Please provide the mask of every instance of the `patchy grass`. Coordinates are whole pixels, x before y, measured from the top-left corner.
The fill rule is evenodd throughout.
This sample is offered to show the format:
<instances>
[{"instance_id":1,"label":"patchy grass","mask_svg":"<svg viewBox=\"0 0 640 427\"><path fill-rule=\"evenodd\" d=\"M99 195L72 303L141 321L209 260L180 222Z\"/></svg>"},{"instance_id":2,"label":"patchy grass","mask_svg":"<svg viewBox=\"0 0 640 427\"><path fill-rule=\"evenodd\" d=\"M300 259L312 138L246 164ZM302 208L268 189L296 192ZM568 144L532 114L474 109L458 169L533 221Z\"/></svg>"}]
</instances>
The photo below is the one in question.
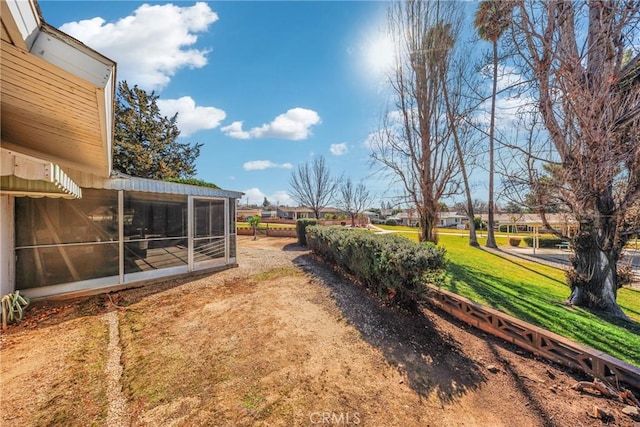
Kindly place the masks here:
<instances>
[{"instance_id":1,"label":"patchy grass","mask_svg":"<svg viewBox=\"0 0 640 427\"><path fill-rule=\"evenodd\" d=\"M134 407L141 405L153 407L174 399L189 396L195 391L199 394L232 376L232 372L226 366L213 362L216 351L202 355L205 346L203 342L185 342L178 338L181 332L171 322L171 317L178 319L183 314L181 310L173 309L181 302L176 301L165 301L157 307L165 313L161 316L148 316L148 310L128 310L121 320L121 341L123 345L124 376L123 380L125 392ZM213 331L202 330L203 334L198 341L206 337Z\"/></svg>"},{"instance_id":2,"label":"patchy grass","mask_svg":"<svg viewBox=\"0 0 640 427\"><path fill-rule=\"evenodd\" d=\"M633 322L626 322L576 307L567 306L564 302L570 293L562 270L523 260L517 261L468 246L468 236L440 235L440 244L447 249L448 268L448 278L442 287L484 305L498 310L609 354L630 363L640 366L640 291L624 287L618 293L618 303ZM498 246L508 245L506 236L497 238ZM416 233L399 232L406 237L417 241ZM486 236L479 240L482 246L486 241Z\"/></svg>"},{"instance_id":3,"label":"patchy grass","mask_svg":"<svg viewBox=\"0 0 640 427\"><path fill-rule=\"evenodd\" d=\"M73 348L69 350L65 359L65 369L57 373L56 379L46 393L41 407L33 408L35 425L42 426L58 425L73 426L100 425L106 421L108 403L106 395L106 381L105 369L109 337L108 326L98 318L86 318L80 321L85 325L82 330L83 336L78 340Z\"/></svg>"},{"instance_id":4,"label":"patchy grass","mask_svg":"<svg viewBox=\"0 0 640 427\"><path fill-rule=\"evenodd\" d=\"M253 276L254 279L260 281L266 281L286 277L299 277L304 275L301 270L294 267L280 267L261 273L257 274Z\"/></svg>"}]
</instances>

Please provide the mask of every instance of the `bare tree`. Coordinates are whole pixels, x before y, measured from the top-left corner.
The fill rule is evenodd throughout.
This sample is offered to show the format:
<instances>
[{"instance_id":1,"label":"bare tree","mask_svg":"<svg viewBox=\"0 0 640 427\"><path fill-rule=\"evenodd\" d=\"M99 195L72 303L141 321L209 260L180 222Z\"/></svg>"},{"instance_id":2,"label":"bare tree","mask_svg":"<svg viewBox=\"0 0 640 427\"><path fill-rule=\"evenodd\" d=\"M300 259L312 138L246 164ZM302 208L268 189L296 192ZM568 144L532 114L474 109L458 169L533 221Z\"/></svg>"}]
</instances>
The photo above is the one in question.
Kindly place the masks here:
<instances>
[{"instance_id":1,"label":"bare tree","mask_svg":"<svg viewBox=\"0 0 640 427\"><path fill-rule=\"evenodd\" d=\"M371 200L370 194L366 187L363 183L353 184L350 178L349 178L339 186L337 203L339 207L345 211L351 219L352 226L355 227L355 220L364 211Z\"/></svg>"},{"instance_id":2,"label":"bare tree","mask_svg":"<svg viewBox=\"0 0 640 427\"><path fill-rule=\"evenodd\" d=\"M459 178L460 169L447 116L443 92L443 77L448 75L450 64L450 53L457 38L460 19L460 5L454 2L406 0L392 3L388 13L390 31L394 38L396 46L396 59L395 70L390 80L395 102L394 109L384 116L381 129L377 132L371 146L372 150L371 157L402 186L407 202L415 206L421 230L421 240L437 242L436 228L440 201L459 192L460 185Z\"/></svg>"},{"instance_id":3,"label":"bare tree","mask_svg":"<svg viewBox=\"0 0 640 427\"><path fill-rule=\"evenodd\" d=\"M335 194L340 178L336 179L333 178L323 156L318 156L306 163L299 165L296 170L292 173L290 180L291 191L290 195L299 205L308 207L313 211L316 218L320 220L320 213L331 201Z\"/></svg>"},{"instance_id":4,"label":"bare tree","mask_svg":"<svg viewBox=\"0 0 640 427\"><path fill-rule=\"evenodd\" d=\"M513 41L519 52L524 67L535 81L536 94L542 119L559 158L559 166L548 183L566 204L578 222L578 231L572 240L574 255L568 277L571 293L569 300L573 304L600 309L618 317L627 318L616 302L618 283L616 266L625 244L634 230L629 215L640 196L640 91L638 57L625 67L623 60L625 52L638 41L640 6L639 1L591 1L587 2L519 0L514 14Z\"/></svg>"},{"instance_id":5,"label":"bare tree","mask_svg":"<svg viewBox=\"0 0 640 427\"><path fill-rule=\"evenodd\" d=\"M465 111L463 92L464 82L469 80L469 76L465 75L469 68L466 60L467 56L464 52L459 58L455 58L452 62L452 71L448 81L445 75L441 75L444 101L447 118L447 123L450 128L458 160L463 183L463 187L467 203L463 211L467 214L469 229L469 246L479 247L476 231L474 206L471 191L471 186L469 178L470 171L468 167L469 149L472 145L470 137L474 127L469 124L469 107ZM452 32L447 32L446 43L449 50L453 48L455 43Z\"/></svg>"}]
</instances>

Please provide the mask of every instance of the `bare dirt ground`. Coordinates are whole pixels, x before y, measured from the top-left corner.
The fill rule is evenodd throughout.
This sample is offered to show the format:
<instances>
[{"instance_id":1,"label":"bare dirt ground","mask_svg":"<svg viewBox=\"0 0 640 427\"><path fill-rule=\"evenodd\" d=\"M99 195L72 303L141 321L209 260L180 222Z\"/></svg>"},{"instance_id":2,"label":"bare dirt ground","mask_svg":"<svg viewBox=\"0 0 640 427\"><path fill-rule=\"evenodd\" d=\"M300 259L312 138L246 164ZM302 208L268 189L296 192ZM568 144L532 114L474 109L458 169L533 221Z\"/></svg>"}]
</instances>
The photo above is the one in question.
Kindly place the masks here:
<instances>
[{"instance_id":1,"label":"bare dirt ground","mask_svg":"<svg viewBox=\"0 0 640 427\"><path fill-rule=\"evenodd\" d=\"M218 273L70 301L35 303L22 325L12 327L0 335L1 426L58 425L312 426L317 425L409 426L637 426L632 419L621 413L622 403L570 388L583 377L537 359L435 311L412 314L384 306L359 286L337 274L288 238L239 238L239 267ZM613 414L615 418L605 423L588 415L596 406Z\"/></svg>"}]
</instances>

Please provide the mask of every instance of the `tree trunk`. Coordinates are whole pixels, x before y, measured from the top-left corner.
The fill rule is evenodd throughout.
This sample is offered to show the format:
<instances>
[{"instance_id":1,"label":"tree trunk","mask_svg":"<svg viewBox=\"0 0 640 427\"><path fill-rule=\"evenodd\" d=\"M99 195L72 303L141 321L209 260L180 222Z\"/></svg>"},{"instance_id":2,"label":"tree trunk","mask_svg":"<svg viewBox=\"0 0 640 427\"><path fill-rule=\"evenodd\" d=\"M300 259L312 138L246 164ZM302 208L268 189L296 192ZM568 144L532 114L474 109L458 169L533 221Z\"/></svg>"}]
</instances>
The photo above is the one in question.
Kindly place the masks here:
<instances>
[{"instance_id":1,"label":"tree trunk","mask_svg":"<svg viewBox=\"0 0 640 427\"><path fill-rule=\"evenodd\" d=\"M497 248L494 231L494 154L495 111L497 84L497 68L498 64L497 45L497 41L493 41L493 82L491 106L490 124L489 131L489 191L487 235L486 247L493 248Z\"/></svg>"},{"instance_id":2,"label":"tree trunk","mask_svg":"<svg viewBox=\"0 0 640 427\"><path fill-rule=\"evenodd\" d=\"M603 250L605 239L601 236L610 236L613 232L612 225L606 222L597 227L590 224L581 224L578 234L574 237L573 242L574 255L571 260L571 270L567 272L567 279L572 291L568 300L572 304L583 307L601 310L611 315L629 320L616 302L616 298L618 286L616 262L620 259L621 250L615 247Z\"/></svg>"},{"instance_id":3,"label":"tree trunk","mask_svg":"<svg viewBox=\"0 0 640 427\"><path fill-rule=\"evenodd\" d=\"M430 211L424 211L420 216L420 221L419 219L421 229L420 242L431 242L437 245L438 239L437 232L435 226L437 219L437 215L433 215Z\"/></svg>"},{"instance_id":4,"label":"tree trunk","mask_svg":"<svg viewBox=\"0 0 640 427\"><path fill-rule=\"evenodd\" d=\"M447 83L443 74L442 77L442 84L447 112L456 150L464 185L467 204L467 215L469 223L469 245L473 247L478 247L479 245L477 239L474 218L473 202L465 163L465 159L458 133L452 108L449 97Z\"/></svg>"}]
</instances>

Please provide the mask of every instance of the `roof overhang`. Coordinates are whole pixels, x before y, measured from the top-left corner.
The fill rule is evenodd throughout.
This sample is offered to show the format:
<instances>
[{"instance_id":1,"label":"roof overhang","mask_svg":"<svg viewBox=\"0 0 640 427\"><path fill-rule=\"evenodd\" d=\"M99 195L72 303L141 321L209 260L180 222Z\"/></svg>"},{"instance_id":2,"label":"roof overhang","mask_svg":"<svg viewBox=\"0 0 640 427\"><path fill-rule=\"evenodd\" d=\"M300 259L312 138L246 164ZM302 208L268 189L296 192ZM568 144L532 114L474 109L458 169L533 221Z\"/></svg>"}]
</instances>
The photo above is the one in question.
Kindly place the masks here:
<instances>
[{"instance_id":1,"label":"roof overhang","mask_svg":"<svg viewBox=\"0 0 640 427\"><path fill-rule=\"evenodd\" d=\"M115 97L115 62L105 57L64 33L45 23L41 16L36 2L32 0L1 0L1 12L2 30L0 107L2 112L1 130L3 146L77 170L82 170L105 177L110 175L112 163L113 105Z\"/></svg>"},{"instance_id":2,"label":"roof overhang","mask_svg":"<svg viewBox=\"0 0 640 427\"><path fill-rule=\"evenodd\" d=\"M58 164L42 159L36 158L2 148L0 152L0 194L10 194L16 196L47 197L81 198L82 194L80 187L70 178L66 174Z\"/></svg>"}]
</instances>

